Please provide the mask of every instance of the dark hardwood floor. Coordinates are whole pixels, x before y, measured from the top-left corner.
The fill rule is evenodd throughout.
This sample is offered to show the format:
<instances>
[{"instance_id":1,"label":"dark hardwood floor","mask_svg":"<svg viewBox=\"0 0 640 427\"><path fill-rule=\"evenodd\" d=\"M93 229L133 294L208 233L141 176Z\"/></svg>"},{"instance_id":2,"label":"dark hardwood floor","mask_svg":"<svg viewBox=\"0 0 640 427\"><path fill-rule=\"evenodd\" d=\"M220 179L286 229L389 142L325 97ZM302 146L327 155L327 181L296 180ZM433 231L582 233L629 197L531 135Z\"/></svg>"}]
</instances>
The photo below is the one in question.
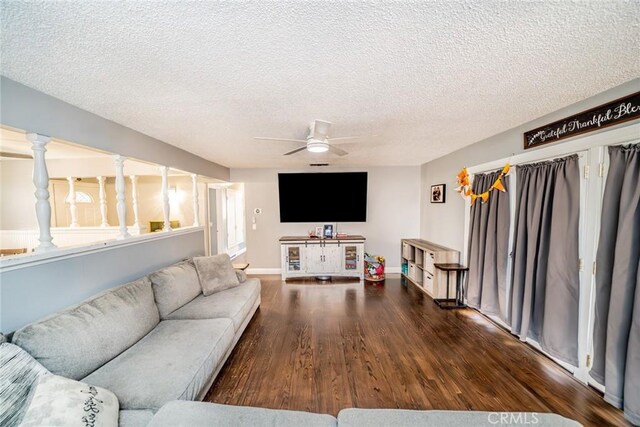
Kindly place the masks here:
<instances>
[{"instance_id":1,"label":"dark hardwood floor","mask_svg":"<svg viewBox=\"0 0 640 427\"><path fill-rule=\"evenodd\" d=\"M314 280L283 284L278 276L262 276L262 304L205 399L217 403L310 411L336 415L343 407L554 412L588 425L627 425L620 411L604 402L597 392L583 385L554 363L471 309L448 311L439 309L432 300L411 285L401 286L399 278L388 278L383 286L343 281L319 286Z\"/></svg>"}]
</instances>

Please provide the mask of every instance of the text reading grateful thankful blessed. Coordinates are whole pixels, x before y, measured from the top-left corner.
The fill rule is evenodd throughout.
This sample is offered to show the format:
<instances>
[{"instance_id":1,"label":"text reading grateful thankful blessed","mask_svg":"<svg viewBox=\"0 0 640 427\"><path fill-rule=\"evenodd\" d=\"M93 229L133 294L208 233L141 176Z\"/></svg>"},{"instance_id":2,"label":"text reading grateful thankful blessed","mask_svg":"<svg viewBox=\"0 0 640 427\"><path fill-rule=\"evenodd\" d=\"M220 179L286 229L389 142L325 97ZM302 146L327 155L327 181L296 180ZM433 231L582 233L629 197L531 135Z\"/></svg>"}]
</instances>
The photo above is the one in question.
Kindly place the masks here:
<instances>
[{"instance_id":1,"label":"text reading grateful thankful blessed","mask_svg":"<svg viewBox=\"0 0 640 427\"><path fill-rule=\"evenodd\" d=\"M530 148L547 143L553 142L583 133L600 129L637 118L640 118L640 91L626 97L550 124L524 133L524 149Z\"/></svg>"}]
</instances>

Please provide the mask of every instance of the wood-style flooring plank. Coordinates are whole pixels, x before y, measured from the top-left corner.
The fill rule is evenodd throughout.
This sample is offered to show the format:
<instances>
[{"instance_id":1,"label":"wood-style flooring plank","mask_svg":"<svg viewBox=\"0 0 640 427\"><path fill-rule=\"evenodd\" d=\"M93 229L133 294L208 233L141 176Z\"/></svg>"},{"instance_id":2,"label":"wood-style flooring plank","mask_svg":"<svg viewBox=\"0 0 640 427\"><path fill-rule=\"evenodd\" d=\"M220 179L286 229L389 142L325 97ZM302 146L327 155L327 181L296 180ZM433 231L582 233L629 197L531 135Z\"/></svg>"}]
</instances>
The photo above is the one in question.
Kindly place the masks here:
<instances>
[{"instance_id":1,"label":"wood-style flooring plank","mask_svg":"<svg viewBox=\"0 0 640 427\"><path fill-rule=\"evenodd\" d=\"M312 279L283 283L278 276L260 276L262 283L262 304L204 400L219 403L335 414L347 407L499 411L552 412L577 420L586 426L627 425L620 411L604 402L598 392L583 385L552 361L473 310L441 310L424 294L411 285L403 286L398 278L388 278L383 286L345 280L321 284Z\"/></svg>"}]
</instances>

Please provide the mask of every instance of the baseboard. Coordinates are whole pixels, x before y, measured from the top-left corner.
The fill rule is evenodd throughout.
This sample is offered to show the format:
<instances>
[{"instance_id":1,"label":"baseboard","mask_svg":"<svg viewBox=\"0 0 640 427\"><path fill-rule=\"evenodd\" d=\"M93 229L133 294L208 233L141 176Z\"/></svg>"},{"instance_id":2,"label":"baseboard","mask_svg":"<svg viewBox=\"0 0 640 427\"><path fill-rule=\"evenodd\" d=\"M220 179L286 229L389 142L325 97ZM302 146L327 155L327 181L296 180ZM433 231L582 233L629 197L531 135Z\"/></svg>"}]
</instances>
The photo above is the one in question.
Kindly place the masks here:
<instances>
[{"instance_id":1,"label":"baseboard","mask_svg":"<svg viewBox=\"0 0 640 427\"><path fill-rule=\"evenodd\" d=\"M271 274L276 275L280 275L281 273L281 269L279 268L249 268L245 271L250 275L261 274L267 275Z\"/></svg>"},{"instance_id":2,"label":"baseboard","mask_svg":"<svg viewBox=\"0 0 640 427\"><path fill-rule=\"evenodd\" d=\"M281 275L281 268L247 268L246 273L252 275L261 275L259 274L268 275ZM386 267L385 272L389 274L397 274L401 273L401 267Z\"/></svg>"}]
</instances>

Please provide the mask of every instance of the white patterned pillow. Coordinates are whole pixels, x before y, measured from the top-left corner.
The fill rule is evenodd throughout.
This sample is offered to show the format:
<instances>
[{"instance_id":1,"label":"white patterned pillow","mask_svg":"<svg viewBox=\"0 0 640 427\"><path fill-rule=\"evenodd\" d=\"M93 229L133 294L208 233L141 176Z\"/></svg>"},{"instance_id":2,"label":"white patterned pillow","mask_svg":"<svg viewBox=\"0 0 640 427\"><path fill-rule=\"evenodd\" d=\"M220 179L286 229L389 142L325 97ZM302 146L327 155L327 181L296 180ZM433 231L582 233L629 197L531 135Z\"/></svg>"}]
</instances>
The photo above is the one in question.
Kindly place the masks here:
<instances>
[{"instance_id":1,"label":"white patterned pillow","mask_svg":"<svg viewBox=\"0 0 640 427\"><path fill-rule=\"evenodd\" d=\"M61 427L72 426L87 427L118 427L119 404L116 395L105 389L97 387L56 375L48 375L40 378L21 424L21 427L34 427L38 426Z\"/></svg>"},{"instance_id":2,"label":"white patterned pillow","mask_svg":"<svg viewBox=\"0 0 640 427\"><path fill-rule=\"evenodd\" d=\"M0 344L0 426L12 427L18 425L23 416L27 406L30 392L33 387L41 376L49 374L49 371L45 368L30 355L21 348L7 342Z\"/></svg>"}]
</instances>

